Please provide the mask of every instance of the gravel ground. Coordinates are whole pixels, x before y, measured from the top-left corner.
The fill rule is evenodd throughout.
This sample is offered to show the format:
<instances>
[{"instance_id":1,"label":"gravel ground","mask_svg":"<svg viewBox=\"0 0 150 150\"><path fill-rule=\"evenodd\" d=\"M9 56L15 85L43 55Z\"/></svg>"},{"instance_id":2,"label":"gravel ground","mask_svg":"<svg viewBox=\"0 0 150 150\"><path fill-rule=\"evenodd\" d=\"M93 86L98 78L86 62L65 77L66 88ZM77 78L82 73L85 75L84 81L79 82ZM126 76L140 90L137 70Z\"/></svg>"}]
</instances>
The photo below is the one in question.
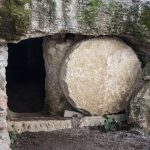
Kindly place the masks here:
<instances>
[{"instance_id":1,"label":"gravel ground","mask_svg":"<svg viewBox=\"0 0 150 150\"><path fill-rule=\"evenodd\" d=\"M142 137L140 134L134 132L124 131L112 132L106 133L102 133L97 130L79 129L70 129L68 130L59 131L47 132L42 132L34 133L28 132L20 134L17 135L17 139L15 143L11 146L12 150L150 150L150 139Z\"/></svg>"}]
</instances>

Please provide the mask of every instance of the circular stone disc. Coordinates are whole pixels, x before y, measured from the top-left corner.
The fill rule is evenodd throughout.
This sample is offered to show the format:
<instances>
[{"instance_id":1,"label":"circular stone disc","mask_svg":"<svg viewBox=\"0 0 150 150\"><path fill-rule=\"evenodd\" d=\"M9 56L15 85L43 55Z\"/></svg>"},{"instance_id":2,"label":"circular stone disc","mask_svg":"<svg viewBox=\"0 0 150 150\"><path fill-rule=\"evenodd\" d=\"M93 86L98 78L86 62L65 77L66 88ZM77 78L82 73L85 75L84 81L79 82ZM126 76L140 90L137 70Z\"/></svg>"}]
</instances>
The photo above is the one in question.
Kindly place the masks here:
<instances>
[{"instance_id":1,"label":"circular stone disc","mask_svg":"<svg viewBox=\"0 0 150 150\"><path fill-rule=\"evenodd\" d=\"M60 84L63 91L67 99L75 108L79 109L84 110L91 113L91 114L95 114L102 115L106 113L117 113L124 110L126 105L126 101L129 95L132 91L138 76L140 75L141 69L141 64L133 50L127 45L122 41L117 38L98 38L96 39L92 39L83 41L75 46L70 52L64 62L61 69L60 76Z\"/></svg>"}]
</instances>

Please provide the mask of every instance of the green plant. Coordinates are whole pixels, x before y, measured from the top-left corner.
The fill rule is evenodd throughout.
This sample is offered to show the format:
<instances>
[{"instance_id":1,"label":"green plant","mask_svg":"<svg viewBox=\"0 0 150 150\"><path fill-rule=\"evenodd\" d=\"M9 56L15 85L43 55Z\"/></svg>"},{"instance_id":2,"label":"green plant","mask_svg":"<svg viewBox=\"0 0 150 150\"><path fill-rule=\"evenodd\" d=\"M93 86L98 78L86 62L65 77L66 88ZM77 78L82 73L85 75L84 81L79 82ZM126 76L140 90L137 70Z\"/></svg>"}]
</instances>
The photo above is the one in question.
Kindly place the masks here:
<instances>
[{"instance_id":1,"label":"green plant","mask_svg":"<svg viewBox=\"0 0 150 150\"><path fill-rule=\"evenodd\" d=\"M11 144L14 144L17 139L17 136L15 131L13 131L9 133L10 138L11 142Z\"/></svg>"},{"instance_id":2,"label":"green plant","mask_svg":"<svg viewBox=\"0 0 150 150\"><path fill-rule=\"evenodd\" d=\"M110 118L106 115L103 116L105 120L104 121L104 127L106 132L109 131L117 131L119 129L119 125L117 121L114 119Z\"/></svg>"}]
</instances>

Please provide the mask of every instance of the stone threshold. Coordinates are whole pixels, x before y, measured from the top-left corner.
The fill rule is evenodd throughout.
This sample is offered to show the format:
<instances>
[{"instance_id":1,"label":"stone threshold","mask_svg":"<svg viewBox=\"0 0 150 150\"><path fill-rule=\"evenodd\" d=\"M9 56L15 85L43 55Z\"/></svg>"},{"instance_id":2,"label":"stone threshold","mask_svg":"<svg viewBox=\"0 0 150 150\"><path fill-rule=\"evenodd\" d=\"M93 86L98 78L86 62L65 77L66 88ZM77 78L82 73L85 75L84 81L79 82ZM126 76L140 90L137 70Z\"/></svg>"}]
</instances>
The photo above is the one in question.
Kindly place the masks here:
<instances>
[{"instance_id":1,"label":"stone threshold","mask_svg":"<svg viewBox=\"0 0 150 150\"><path fill-rule=\"evenodd\" d=\"M7 122L8 131L13 131L18 133L27 132L42 132L40 131L48 132L53 131L66 129L70 129L76 127L82 128L85 127L94 127L105 124L104 123L104 118L100 116L87 116L89 117L84 117L80 118L76 117L69 118L59 117L31 117L17 118L13 118ZM120 114L118 115L109 115L110 118L114 118L116 121L121 122L126 120L125 116L124 114Z\"/></svg>"},{"instance_id":2,"label":"stone threshold","mask_svg":"<svg viewBox=\"0 0 150 150\"><path fill-rule=\"evenodd\" d=\"M42 132L40 131L48 132L57 130L70 129L72 127L71 122L71 120L50 120L46 119L48 120L40 120L24 121L8 121L7 127L8 125L8 131L14 131L18 133L27 132Z\"/></svg>"},{"instance_id":3,"label":"stone threshold","mask_svg":"<svg viewBox=\"0 0 150 150\"><path fill-rule=\"evenodd\" d=\"M50 116L52 117L45 116L41 113L18 113L12 112L8 114L7 128L8 126L8 131L13 131L18 133L27 132L38 132L43 131L47 132L57 130L67 129L71 128L71 119L69 119L57 116Z\"/></svg>"}]
</instances>

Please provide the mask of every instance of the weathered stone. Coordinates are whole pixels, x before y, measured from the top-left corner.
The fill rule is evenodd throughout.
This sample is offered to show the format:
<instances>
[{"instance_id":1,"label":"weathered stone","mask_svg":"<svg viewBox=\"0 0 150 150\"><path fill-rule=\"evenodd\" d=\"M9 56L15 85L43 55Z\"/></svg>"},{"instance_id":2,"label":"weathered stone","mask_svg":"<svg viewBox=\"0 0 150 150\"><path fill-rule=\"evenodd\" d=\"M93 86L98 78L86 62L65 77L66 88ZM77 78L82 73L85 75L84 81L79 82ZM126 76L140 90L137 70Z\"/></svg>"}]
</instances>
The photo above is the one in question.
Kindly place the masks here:
<instances>
[{"instance_id":1,"label":"weathered stone","mask_svg":"<svg viewBox=\"0 0 150 150\"><path fill-rule=\"evenodd\" d=\"M0 120L0 130L7 129L7 126L6 119L2 120Z\"/></svg>"},{"instance_id":2,"label":"weathered stone","mask_svg":"<svg viewBox=\"0 0 150 150\"><path fill-rule=\"evenodd\" d=\"M43 52L45 64L46 74L45 84L46 94L46 107L49 112L52 113L52 112L57 114L60 113L63 115L65 110L68 109L69 111L71 107L66 100L66 99L60 87L59 80L59 74L61 65L64 58L69 48L76 42L80 40L81 40L82 36L66 35L57 35L53 36L45 37L43 41Z\"/></svg>"},{"instance_id":3,"label":"weathered stone","mask_svg":"<svg viewBox=\"0 0 150 150\"><path fill-rule=\"evenodd\" d=\"M8 1L2 1L0 5L0 37L1 41L17 41L31 37L36 37L48 35L52 35L56 33L79 33L85 35L120 35L122 34L127 35L131 35L138 38L142 39L146 41L150 41L150 24L149 20L150 14L150 9L149 0L141 0L140 2L136 3L131 0L122 1L116 0L85 0L83 1L75 0L21 0L23 1L16 0Z\"/></svg>"},{"instance_id":4,"label":"weathered stone","mask_svg":"<svg viewBox=\"0 0 150 150\"><path fill-rule=\"evenodd\" d=\"M0 130L0 149L3 150L10 150L10 142L9 135L7 130Z\"/></svg>"},{"instance_id":5,"label":"weathered stone","mask_svg":"<svg viewBox=\"0 0 150 150\"><path fill-rule=\"evenodd\" d=\"M61 87L66 97L71 104L76 108L81 111L82 110L95 114L102 115L106 113L117 113L121 111L124 111L129 97L132 92L135 83L141 74L141 65L136 55L132 49L120 40L116 38L96 38L98 39L93 39L81 42L74 47L64 62L61 69L60 82Z\"/></svg>"},{"instance_id":6,"label":"weathered stone","mask_svg":"<svg viewBox=\"0 0 150 150\"><path fill-rule=\"evenodd\" d=\"M0 118L6 118L7 112L7 110L3 110L5 109L0 108Z\"/></svg>"},{"instance_id":7,"label":"weathered stone","mask_svg":"<svg viewBox=\"0 0 150 150\"><path fill-rule=\"evenodd\" d=\"M5 44L0 44L0 91L1 89L0 93L3 93L1 92L5 91L6 82L5 77L6 77L5 72L5 68L7 65L7 60L8 56L7 49L7 45Z\"/></svg>"},{"instance_id":8,"label":"weathered stone","mask_svg":"<svg viewBox=\"0 0 150 150\"><path fill-rule=\"evenodd\" d=\"M71 120L33 120L31 121L8 121L8 130L10 131L14 131L18 133L27 132L36 132L45 131L45 132L57 130L68 129L72 127L71 122Z\"/></svg>"},{"instance_id":9,"label":"weathered stone","mask_svg":"<svg viewBox=\"0 0 150 150\"><path fill-rule=\"evenodd\" d=\"M65 110L64 115L64 117L70 117L68 118L73 117L77 117L81 118L85 116L84 114L77 112L73 111Z\"/></svg>"},{"instance_id":10,"label":"weathered stone","mask_svg":"<svg viewBox=\"0 0 150 150\"><path fill-rule=\"evenodd\" d=\"M6 100L5 92L3 90L2 92L0 88L0 107L5 110L7 109L7 98Z\"/></svg>"},{"instance_id":11,"label":"weathered stone","mask_svg":"<svg viewBox=\"0 0 150 150\"><path fill-rule=\"evenodd\" d=\"M65 107L62 105L65 105L64 96L60 88L59 81L59 72L61 64L62 61L68 48L69 48L71 44L71 40L66 41L63 35L62 36L58 38L58 36L48 37L44 38L43 45L43 52L45 64L46 74L45 84L46 90L46 104L48 108L48 111L54 112L55 113L62 112L63 107Z\"/></svg>"},{"instance_id":12,"label":"weathered stone","mask_svg":"<svg viewBox=\"0 0 150 150\"><path fill-rule=\"evenodd\" d=\"M102 125L104 125L104 121L105 119L103 117L99 116L91 116L89 117L85 117L80 120L80 125L78 126L83 127L94 127ZM126 116L123 114L119 114L117 115L107 115L108 117L113 119L119 123L125 122L126 120Z\"/></svg>"},{"instance_id":13,"label":"weathered stone","mask_svg":"<svg viewBox=\"0 0 150 150\"><path fill-rule=\"evenodd\" d=\"M8 55L7 50L7 45L5 44L1 44L0 42L0 149L5 150L9 150L10 148L9 149L10 143L10 141L7 129L6 117L7 113L7 103L6 88L5 89L6 85L6 81L5 76L6 78L5 72L5 68L7 65L7 59Z\"/></svg>"},{"instance_id":14,"label":"weathered stone","mask_svg":"<svg viewBox=\"0 0 150 150\"><path fill-rule=\"evenodd\" d=\"M147 63L143 70L143 79L146 80L150 80L150 63Z\"/></svg>"},{"instance_id":15,"label":"weathered stone","mask_svg":"<svg viewBox=\"0 0 150 150\"><path fill-rule=\"evenodd\" d=\"M93 116L91 117L85 117L80 120L80 127L92 127L99 126L104 124L104 118L100 116Z\"/></svg>"},{"instance_id":16,"label":"weathered stone","mask_svg":"<svg viewBox=\"0 0 150 150\"><path fill-rule=\"evenodd\" d=\"M132 99L130 103L130 115L129 119L130 123L131 123L138 126L143 129L146 133L150 133L150 82L146 83L143 87L135 97L135 98Z\"/></svg>"}]
</instances>

